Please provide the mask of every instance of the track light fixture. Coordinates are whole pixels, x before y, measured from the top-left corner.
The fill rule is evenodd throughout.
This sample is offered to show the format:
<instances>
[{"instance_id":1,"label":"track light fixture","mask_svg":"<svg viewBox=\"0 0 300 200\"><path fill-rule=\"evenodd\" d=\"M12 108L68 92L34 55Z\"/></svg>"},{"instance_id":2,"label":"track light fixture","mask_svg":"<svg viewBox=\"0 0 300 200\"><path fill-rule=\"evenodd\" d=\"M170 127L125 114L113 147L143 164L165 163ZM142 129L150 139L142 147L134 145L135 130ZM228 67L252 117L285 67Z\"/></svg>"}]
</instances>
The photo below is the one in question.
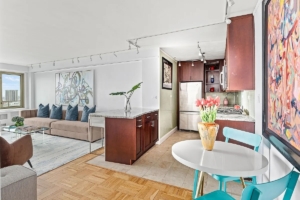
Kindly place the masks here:
<instances>
[{"instance_id":1,"label":"track light fixture","mask_svg":"<svg viewBox=\"0 0 300 200\"><path fill-rule=\"evenodd\" d=\"M129 41L128 44L129 42L129 46L128 50L131 50L131 46Z\"/></svg>"},{"instance_id":2,"label":"track light fixture","mask_svg":"<svg viewBox=\"0 0 300 200\"><path fill-rule=\"evenodd\" d=\"M231 20L230 19L226 17L226 21L225 19L226 24L231 24Z\"/></svg>"},{"instance_id":3,"label":"track light fixture","mask_svg":"<svg viewBox=\"0 0 300 200\"><path fill-rule=\"evenodd\" d=\"M232 0L227 0L228 4L229 7L233 6L235 2Z\"/></svg>"},{"instance_id":4,"label":"track light fixture","mask_svg":"<svg viewBox=\"0 0 300 200\"><path fill-rule=\"evenodd\" d=\"M203 62L206 63L205 56L205 54L204 56L205 52L202 52L198 41L199 56L201 57L201 61L205 61Z\"/></svg>"},{"instance_id":5,"label":"track light fixture","mask_svg":"<svg viewBox=\"0 0 300 200\"><path fill-rule=\"evenodd\" d=\"M204 63L207 63L206 59L205 61L204 59Z\"/></svg>"},{"instance_id":6,"label":"track light fixture","mask_svg":"<svg viewBox=\"0 0 300 200\"><path fill-rule=\"evenodd\" d=\"M92 61L92 55L90 55L90 61Z\"/></svg>"},{"instance_id":7,"label":"track light fixture","mask_svg":"<svg viewBox=\"0 0 300 200\"><path fill-rule=\"evenodd\" d=\"M39 63L39 68L41 68L41 63Z\"/></svg>"},{"instance_id":8,"label":"track light fixture","mask_svg":"<svg viewBox=\"0 0 300 200\"><path fill-rule=\"evenodd\" d=\"M178 65L180 68L181 64L181 63L180 60Z\"/></svg>"},{"instance_id":9,"label":"track light fixture","mask_svg":"<svg viewBox=\"0 0 300 200\"><path fill-rule=\"evenodd\" d=\"M194 62L192 60L192 66L194 66Z\"/></svg>"},{"instance_id":10,"label":"track light fixture","mask_svg":"<svg viewBox=\"0 0 300 200\"><path fill-rule=\"evenodd\" d=\"M53 66L55 66L55 61L53 61Z\"/></svg>"},{"instance_id":11,"label":"track light fixture","mask_svg":"<svg viewBox=\"0 0 300 200\"><path fill-rule=\"evenodd\" d=\"M137 48L137 54L139 54L139 48Z\"/></svg>"},{"instance_id":12,"label":"track light fixture","mask_svg":"<svg viewBox=\"0 0 300 200\"><path fill-rule=\"evenodd\" d=\"M74 58L72 58L72 64L74 64Z\"/></svg>"},{"instance_id":13,"label":"track light fixture","mask_svg":"<svg viewBox=\"0 0 300 200\"><path fill-rule=\"evenodd\" d=\"M79 57L77 57L78 64L80 62L79 59Z\"/></svg>"},{"instance_id":14,"label":"track light fixture","mask_svg":"<svg viewBox=\"0 0 300 200\"><path fill-rule=\"evenodd\" d=\"M117 57L116 53L114 51L114 56Z\"/></svg>"},{"instance_id":15,"label":"track light fixture","mask_svg":"<svg viewBox=\"0 0 300 200\"><path fill-rule=\"evenodd\" d=\"M99 58L102 60L101 54L99 54Z\"/></svg>"}]
</instances>

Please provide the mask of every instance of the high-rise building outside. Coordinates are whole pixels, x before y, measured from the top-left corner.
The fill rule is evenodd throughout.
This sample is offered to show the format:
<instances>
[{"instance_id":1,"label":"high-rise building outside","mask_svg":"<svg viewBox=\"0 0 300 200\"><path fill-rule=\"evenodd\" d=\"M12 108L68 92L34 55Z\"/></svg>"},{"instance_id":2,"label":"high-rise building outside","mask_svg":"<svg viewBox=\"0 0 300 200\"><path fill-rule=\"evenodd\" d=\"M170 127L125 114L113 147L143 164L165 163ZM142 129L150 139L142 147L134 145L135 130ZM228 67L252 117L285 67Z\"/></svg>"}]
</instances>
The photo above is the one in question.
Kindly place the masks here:
<instances>
[{"instance_id":1,"label":"high-rise building outside","mask_svg":"<svg viewBox=\"0 0 300 200\"><path fill-rule=\"evenodd\" d=\"M18 101L18 90L5 90L5 100L11 102Z\"/></svg>"}]
</instances>

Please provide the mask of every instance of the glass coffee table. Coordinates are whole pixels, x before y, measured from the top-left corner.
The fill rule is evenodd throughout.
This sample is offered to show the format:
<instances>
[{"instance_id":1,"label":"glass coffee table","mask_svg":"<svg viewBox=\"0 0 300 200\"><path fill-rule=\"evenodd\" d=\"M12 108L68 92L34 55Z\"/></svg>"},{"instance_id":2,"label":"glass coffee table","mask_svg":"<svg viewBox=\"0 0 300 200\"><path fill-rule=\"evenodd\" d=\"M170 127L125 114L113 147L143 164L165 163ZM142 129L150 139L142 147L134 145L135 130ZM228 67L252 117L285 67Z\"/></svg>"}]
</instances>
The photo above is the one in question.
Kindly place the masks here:
<instances>
[{"instance_id":1,"label":"glass coffee table","mask_svg":"<svg viewBox=\"0 0 300 200\"><path fill-rule=\"evenodd\" d=\"M2 127L2 130L9 132L15 133L17 138L21 136L22 135L33 134L37 132L42 132L43 136L43 144L44 142L44 137L45 131L51 129L48 127L42 127L30 126L24 125L26 126L19 126L17 127L13 125L9 126L6 126Z\"/></svg>"}]
</instances>

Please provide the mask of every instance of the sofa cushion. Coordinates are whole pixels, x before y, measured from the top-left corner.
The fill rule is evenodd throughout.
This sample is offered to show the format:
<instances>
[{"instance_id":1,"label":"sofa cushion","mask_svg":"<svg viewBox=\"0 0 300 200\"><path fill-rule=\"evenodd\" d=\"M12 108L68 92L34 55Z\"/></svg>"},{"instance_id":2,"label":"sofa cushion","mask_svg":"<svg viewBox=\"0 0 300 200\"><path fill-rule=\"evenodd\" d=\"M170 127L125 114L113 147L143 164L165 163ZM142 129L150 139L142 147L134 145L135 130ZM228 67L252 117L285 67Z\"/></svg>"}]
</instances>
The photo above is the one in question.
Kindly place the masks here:
<instances>
[{"instance_id":1,"label":"sofa cushion","mask_svg":"<svg viewBox=\"0 0 300 200\"><path fill-rule=\"evenodd\" d=\"M50 127L50 124L53 122L58 121L57 119L43 118L35 117L31 117L33 118L25 118L24 120L24 124L26 125L40 127Z\"/></svg>"},{"instance_id":2,"label":"sofa cushion","mask_svg":"<svg viewBox=\"0 0 300 200\"><path fill-rule=\"evenodd\" d=\"M52 119L60 119L58 120L62 119L62 105L58 106L52 105L52 107L50 117Z\"/></svg>"},{"instance_id":3,"label":"sofa cushion","mask_svg":"<svg viewBox=\"0 0 300 200\"><path fill-rule=\"evenodd\" d=\"M67 108L65 120L73 121L77 121L78 117L78 105L77 105L73 107L70 105L69 104Z\"/></svg>"},{"instance_id":4,"label":"sofa cushion","mask_svg":"<svg viewBox=\"0 0 300 200\"><path fill-rule=\"evenodd\" d=\"M95 113L96 108L96 104L94 107L90 108L89 108L86 106L84 106L82 115L81 122L88 122L88 117L90 113Z\"/></svg>"},{"instance_id":5,"label":"sofa cushion","mask_svg":"<svg viewBox=\"0 0 300 200\"><path fill-rule=\"evenodd\" d=\"M61 130L74 132L81 133L88 133L88 123L76 121L59 120L61 121L56 121L50 124L52 129L56 129Z\"/></svg>"},{"instance_id":6,"label":"sofa cushion","mask_svg":"<svg viewBox=\"0 0 300 200\"><path fill-rule=\"evenodd\" d=\"M40 104L39 107L37 114L37 117L48 118L49 118L49 105L48 103L45 107L43 104Z\"/></svg>"}]
</instances>

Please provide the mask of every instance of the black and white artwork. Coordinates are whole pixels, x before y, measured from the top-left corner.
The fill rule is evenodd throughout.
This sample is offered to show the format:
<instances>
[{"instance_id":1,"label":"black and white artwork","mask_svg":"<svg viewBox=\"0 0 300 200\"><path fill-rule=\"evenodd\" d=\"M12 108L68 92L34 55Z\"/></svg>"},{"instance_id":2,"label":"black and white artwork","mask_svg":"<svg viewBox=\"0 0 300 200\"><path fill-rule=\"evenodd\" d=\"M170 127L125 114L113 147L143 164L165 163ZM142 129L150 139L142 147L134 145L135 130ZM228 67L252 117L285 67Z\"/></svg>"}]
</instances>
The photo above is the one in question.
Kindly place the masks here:
<instances>
[{"instance_id":1,"label":"black and white artwork","mask_svg":"<svg viewBox=\"0 0 300 200\"><path fill-rule=\"evenodd\" d=\"M162 60L162 89L167 89L172 90L172 63L163 57Z\"/></svg>"}]
</instances>

